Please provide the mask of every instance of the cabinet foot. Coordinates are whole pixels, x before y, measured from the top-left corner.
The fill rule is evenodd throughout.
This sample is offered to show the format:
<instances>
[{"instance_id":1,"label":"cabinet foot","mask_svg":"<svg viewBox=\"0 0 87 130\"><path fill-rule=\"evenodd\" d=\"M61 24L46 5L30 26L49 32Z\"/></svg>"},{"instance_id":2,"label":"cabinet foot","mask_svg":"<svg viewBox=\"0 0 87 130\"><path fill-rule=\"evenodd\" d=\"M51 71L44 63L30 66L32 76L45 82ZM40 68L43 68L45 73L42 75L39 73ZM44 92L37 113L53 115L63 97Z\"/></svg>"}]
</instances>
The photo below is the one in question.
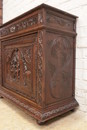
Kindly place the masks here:
<instances>
[{"instance_id":1,"label":"cabinet foot","mask_svg":"<svg viewBox=\"0 0 87 130\"><path fill-rule=\"evenodd\" d=\"M37 120L37 124L42 125L43 125L45 124L46 123L39 120Z\"/></svg>"},{"instance_id":2,"label":"cabinet foot","mask_svg":"<svg viewBox=\"0 0 87 130\"><path fill-rule=\"evenodd\" d=\"M75 108L70 111L72 112L76 111L75 110Z\"/></svg>"},{"instance_id":3,"label":"cabinet foot","mask_svg":"<svg viewBox=\"0 0 87 130\"><path fill-rule=\"evenodd\" d=\"M0 98L3 98L1 95Z\"/></svg>"}]
</instances>

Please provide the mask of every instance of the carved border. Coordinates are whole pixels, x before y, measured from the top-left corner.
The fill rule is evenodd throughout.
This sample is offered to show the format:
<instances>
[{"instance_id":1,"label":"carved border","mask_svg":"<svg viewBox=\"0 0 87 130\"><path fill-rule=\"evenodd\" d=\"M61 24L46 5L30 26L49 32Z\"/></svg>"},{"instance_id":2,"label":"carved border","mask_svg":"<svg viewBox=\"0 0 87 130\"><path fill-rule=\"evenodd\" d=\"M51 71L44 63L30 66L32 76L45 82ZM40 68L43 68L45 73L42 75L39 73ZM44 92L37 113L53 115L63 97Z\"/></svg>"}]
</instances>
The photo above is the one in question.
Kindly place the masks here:
<instances>
[{"instance_id":1,"label":"carved border","mask_svg":"<svg viewBox=\"0 0 87 130\"><path fill-rule=\"evenodd\" d=\"M38 62L37 75L37 103L40 105L42 105L42 87L43 73L43 69L42 71L43 67L43 31L39 31L38 34Z\"/></svg>"},{"instance_id":2,"label":"carved border","mask_svg":"<svg viewBox=\"0 0 87 130\"><path fill-rule=\"evenodd\" d=\"M1 90L0 89L0 93L4 96L13 101L17 104L23 107L28 110L28 111L32 113L36 116L43 120L47 119L49 117L54 114L56 114L70 108L75 106L78 105L76 100L71 102L71 103L68 104L61 107L59 107L56 109L51 110L47 112L46 111L43 115L42 113L38 111L33 108L32 108L28 105L26 105L22 102L12 96L10 96L10 95L6 93Z\"/></svg>"}]
</instances>

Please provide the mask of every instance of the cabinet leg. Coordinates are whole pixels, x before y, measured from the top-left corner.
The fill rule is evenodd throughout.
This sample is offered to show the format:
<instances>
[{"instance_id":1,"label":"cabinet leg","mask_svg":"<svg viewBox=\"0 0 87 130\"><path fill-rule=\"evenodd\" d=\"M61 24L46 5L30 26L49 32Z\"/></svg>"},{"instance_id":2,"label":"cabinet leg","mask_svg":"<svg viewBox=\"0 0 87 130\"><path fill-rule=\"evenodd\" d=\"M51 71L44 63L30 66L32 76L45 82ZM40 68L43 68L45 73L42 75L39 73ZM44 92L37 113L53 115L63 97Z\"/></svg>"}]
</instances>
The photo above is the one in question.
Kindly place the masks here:
<instances>
[{"instance_id":1,"label":"cabinet leg","mask_svg":"<svg viewBox=\"0 0 87 130\"><path fill-rule=\"evenodd\" d=\"M37 124L42 125L43 125L45 124L46 123L39 120L37 120Z\"/></svg>"}]
</instances>

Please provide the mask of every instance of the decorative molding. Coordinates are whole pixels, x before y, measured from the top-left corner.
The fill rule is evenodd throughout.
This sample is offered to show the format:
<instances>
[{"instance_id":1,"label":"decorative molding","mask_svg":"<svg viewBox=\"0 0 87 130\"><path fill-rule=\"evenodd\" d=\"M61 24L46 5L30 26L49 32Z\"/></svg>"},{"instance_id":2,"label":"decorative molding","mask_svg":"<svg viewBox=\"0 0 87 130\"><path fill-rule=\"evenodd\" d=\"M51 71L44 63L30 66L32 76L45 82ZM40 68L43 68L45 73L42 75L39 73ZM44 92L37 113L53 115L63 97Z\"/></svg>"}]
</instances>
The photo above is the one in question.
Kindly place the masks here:
<instances>
[{"instance_id":1,"label":"decorative molding","mask_svg":"<svg viewBox=\"0 0 87 130\"><path fill-rule=\"evenodd\" d=\"M45 119L51 116L51 115L59 113L72 107L76 105L77 105L77 101L72 101L72 102L66 105L59 107L56 109L54 109L43 114L42 115L42 119Z\"/></svg>"},{"instance_id":2,"label":"decorative molding","mask_svg":"<svg viewBox=\"0 0 87 130\"><path fill-rule=\"evenodd\" d=\"M39 31L38 36L38 68L37 72L38 70L37 74L38 72L37 81L37 88L38 86L37 91L37 101L40 106L42 103L42 86L43 72L42 73L43 65L43 31Z\"/></svg>"},{"instance_id":3,"label":"decorative molding","mask_svg":"<svg viewBox=\"0 0 87 130\"><path fill-rule=\"evenodd\" d=\"M0 93L3 97L4 96L13 101L17 104L21 106L27 110L31 113L35 115L37 117L42 118L40 119L44 120L52 115L54 115L64 111L64 110L71 109L69 108L73 107L77 105L77 101L76 100L69 103L69 104L59 107L56 109L51 110L42 114L42 113L33 108L28 105L25 104L19 100L10 95L6 93L1 90L0 89Z\"/></svg>"},{"instance_id":4,"label":"decorative molding","mask_svg":"<svg viewBox=\"0 0 87 130\"><path fill-rule=\"evenodd\" d=\"M27 110L35 115L35 116L42 117L42 114L34 109L35 108L32 108L28 105L25 104L19 100L10 95L6 93L1 90L0 89L0 94L1 94L14 102L19 105L23 107Z\"/></svg>"}]
</instances>

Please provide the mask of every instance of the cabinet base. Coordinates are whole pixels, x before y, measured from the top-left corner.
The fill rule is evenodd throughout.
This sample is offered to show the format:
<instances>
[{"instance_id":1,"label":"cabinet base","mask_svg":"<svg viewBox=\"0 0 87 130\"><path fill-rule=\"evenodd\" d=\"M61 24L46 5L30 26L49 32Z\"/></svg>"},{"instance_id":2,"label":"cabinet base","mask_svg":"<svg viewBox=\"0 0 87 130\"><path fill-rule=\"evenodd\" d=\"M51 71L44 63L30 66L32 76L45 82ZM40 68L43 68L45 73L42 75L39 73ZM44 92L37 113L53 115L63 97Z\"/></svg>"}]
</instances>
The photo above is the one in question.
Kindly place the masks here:
<instances>
[{"instance_id":1,"label":"cabinet base","mask_svg":"<svg viewBox=\"0 0 87 130\"><path fill-rule=\"evenodd\" d=\"M67 100L63 102L62 100L61 105L59 105L59 103L54 106L55 105L53 105L48 108L48 107L41 110L42 109L37 108L32 106L32 104L30 104L28 100L24 99L23 97L16 94L11 91L10 91L6 89L2 89L2 91L0 88L0 94L2 95L1 98L4 97L15 103L15 104L21 108L22 108L23 111L26 112L36 119L38 124L41 125L45 123L47 121L55 117L65 113L69 111L74 110L74 108L78 106L78 104L76 100L75 101L74 97L70 99L67 99Z\"/></svg>"}]
</instances>

